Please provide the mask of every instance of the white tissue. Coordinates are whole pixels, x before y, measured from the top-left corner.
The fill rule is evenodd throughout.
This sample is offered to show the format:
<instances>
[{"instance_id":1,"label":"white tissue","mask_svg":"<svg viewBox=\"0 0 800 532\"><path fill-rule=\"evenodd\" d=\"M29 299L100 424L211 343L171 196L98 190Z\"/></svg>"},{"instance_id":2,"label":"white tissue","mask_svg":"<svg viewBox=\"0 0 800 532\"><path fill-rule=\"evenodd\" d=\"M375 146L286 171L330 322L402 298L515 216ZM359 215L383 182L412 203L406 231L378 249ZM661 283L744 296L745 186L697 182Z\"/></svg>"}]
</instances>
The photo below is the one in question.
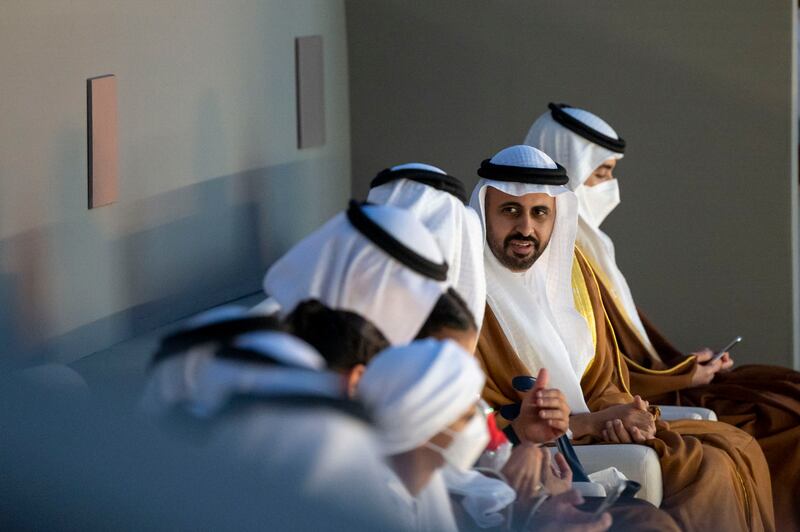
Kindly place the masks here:
<instances>
[{"instance_id":1,"label":"white tissue","mask_svg":"<svg viewBox=\"0 0 800 532\"><path fill-rule=\"evenodd\" d=\"M602 485L606 492L609 493L613 491L613 489L621 483L628 480L624 474L615 467L611 467L592 473L588 475L589 479L594 483Z\"/></svg>"}]
</instances>

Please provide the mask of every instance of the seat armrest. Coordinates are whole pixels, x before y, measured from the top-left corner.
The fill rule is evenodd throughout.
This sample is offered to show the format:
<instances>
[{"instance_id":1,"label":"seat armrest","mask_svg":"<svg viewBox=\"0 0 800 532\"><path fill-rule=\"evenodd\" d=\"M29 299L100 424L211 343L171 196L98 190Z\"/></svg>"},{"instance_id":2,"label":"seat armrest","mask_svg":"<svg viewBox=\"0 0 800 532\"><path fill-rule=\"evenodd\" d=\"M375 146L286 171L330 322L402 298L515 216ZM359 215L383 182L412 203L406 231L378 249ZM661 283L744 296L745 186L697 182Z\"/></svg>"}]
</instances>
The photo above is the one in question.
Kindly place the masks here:
<instances>
[{"instance_id":1,"label":"seat armrest","mask_svg":"<svg viewBox=\"0 0 800 532\"><path fill-rule=\"evenodd\" d=\"M661 412L661 418L667 421L673 420L688 419L716 421L718 420L716 413L712 410L700 407L676 406L665 406L657 405Z\"/></svg>"},{"instance_id":2,"label":"seat armrest","mask_svg":"<svg viewBox=\"0 0 800 532\"><path fill-rule=\"evenodd\" d=\"M641 483L641 489L634 498L643 499L658 507L663 499L663 482L660 464L656 452L652 449L643 445L631 444L606 444L602 445L575 445L575 451L585 470L589 474L614 466L629 479ZM556 448L551 448L551 452L556 452Z\"/></svg>"}]
</instances>

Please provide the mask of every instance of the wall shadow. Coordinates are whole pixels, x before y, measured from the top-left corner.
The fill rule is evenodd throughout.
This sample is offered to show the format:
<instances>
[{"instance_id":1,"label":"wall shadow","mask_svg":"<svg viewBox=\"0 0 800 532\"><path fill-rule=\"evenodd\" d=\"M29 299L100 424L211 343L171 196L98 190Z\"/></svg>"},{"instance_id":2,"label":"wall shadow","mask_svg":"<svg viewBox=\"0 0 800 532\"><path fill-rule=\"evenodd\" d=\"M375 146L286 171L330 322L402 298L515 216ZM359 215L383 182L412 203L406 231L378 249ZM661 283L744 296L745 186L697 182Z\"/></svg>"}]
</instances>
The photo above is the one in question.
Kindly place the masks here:
<instances>
[{"instance_id":1,"label":"wall shadow","mask_svg":"<svg viewBox=\"0 0 800 532\"><path fill-rule=\"evenodd\" d=\"M69 234L81 233L86 240L107 238L101 228L80 221L39 228L0 242L0 257L4 258L7 272L0 279L0 327L3 332L4 358L18 366L47 361L71 362L207 308L257 292L268 264L283 253L288 247L343 207L350 192L324 176L330 161L316 159L267 167L220 177L135 202L125 208L142 213L164 213L180 204L184 216L140 231L110 239L103 243L102 255L119 266L116 289L124 301L137 301L121 310L75 328L64 334L50 335L46 326L49 307L60 291L48 286L49 270L55 259L49 254L52 243ZM69 264L63 264L66 279L75 268L92 267L79 257ZM82 294L90 303L92 294Z\"/></svg>"}]
</instances>

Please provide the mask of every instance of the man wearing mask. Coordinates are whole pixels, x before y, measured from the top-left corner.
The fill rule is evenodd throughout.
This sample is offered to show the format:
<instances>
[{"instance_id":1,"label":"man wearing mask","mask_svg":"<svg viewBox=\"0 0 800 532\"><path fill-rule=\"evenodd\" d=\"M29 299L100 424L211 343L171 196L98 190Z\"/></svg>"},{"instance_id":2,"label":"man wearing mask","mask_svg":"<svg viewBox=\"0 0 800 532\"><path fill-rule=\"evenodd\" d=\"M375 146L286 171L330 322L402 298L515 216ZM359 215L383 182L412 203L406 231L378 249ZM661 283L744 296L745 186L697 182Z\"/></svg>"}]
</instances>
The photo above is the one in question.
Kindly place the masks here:
<instances>
[{"instance_id":1,"label":"man wearing mask","mask_svg":"<svg viewBox=\"0 0 800 532\"><path fill-rule=\"evenodd\" d=\"M390 344L405 344L412 341L446 290L447 266L432 235L410 212L391 207L352 203L347 211L338 214L291 249L270 268L263 283L282 311L278 316L266 317L236 309L222 308L195 318L187 329L167 338L155 358L142 403L147 412L171 426L183 426L188 440L198 439L204 448L227 449L250 469L259 468L271 479L283 479L286 494L298 492L349 511L364 503L382 512L382 477L376 489L374 472L382 467L382 457L375 453L372 425L348 396L369 358ZM327 367L332 355L352 352L362 357L345 372L333 372ZM312 326L327 327L332 321L341 327L323 343ZM327 360L312 346L285 332L284 326L326 349Z\"/></svg>"},{"instance_id":2,"label":"man wearing mask","mask_svg":"<svg viewBox=\"0 0 800 532\"><path fill-rule=\"evenodd\" d=\"M531 375L544 366L549 370L551 385L563 391L572 412L570 428L578 444L602 441L645 444L655 450L660 459L664 483L664 498L661 506L683 530L728 529L774 530L768 470L762 453L750 436L732 427L708 422L680 422L671 427L662 421L643 399L630 395L625 366L619 366L613 342L613 330L608 328L600 298L588 269L574 254L578 207L576 195L565 186L568 180L565 170L544 153L529 146L513 146L484 161L477 173L483 178L474 189L470 204L481 216L486 239L484 254L487 282L487 307L477 353L488 379L483 396L495 407L521 400L511 384L515 375Z\"/></svg>"},{"instance_id":3,"label":"man wearing mask","mask_svg":"<svg viewBox=\"0 0 800 532\"><path fill-rule=\"evenodd\" d=\"M484 377L476 361L453 341L417 340L406 346L390 348L379 354L368 366L359 384L357 395L373 413L377 424L378 445L388 464L387 485L395 497L400 514L405 516L408 530L453 531L457 529L447 490L440 470L446 463L462 470L470 469L488 443L487 425L477 402L484 382Z\"/></svg>"},{"instance_id":4,"label":"man wearing mask","mask_svg":"<svg viewBox=\"0 0 800 532\"><path fill-rule=\"evenodd\" d=\"M777 522L781 529L800 530L800 514L793 496L800 488L800 454L796 451L800 436L800 373L784 368L756 365L743 366L729 371L734 362L727 353L717 360L711 360L712 352L707 349L685 355L677 349L639 312L625 278L616 263L613 241L599 227L620 201L618 180L614 178L614 171L625 150L625 142L609 124L589 111L551 102L548 110L534 122L525 140L526 144L543 150L565 166L570 177L569 187L578 197L579 215L577 245L593 270L624 361L630 374L632 391L657 404L705 407L714 410L721 421L735 425L758 439L770 466Z\"/></svg>"},{"instance_id":5,"label":"man wearing mask","mask_svg":"<svg viewBox=\"0 0 800 532\"><path fill-rule=\"evenodd\" d=\"M377 424L379 445L388 462L387 484L396 501L398 513L402 516L404 529L421 531L456 531L457 527L442 469L468 472L489 442L486 418L478 400L485 378L476 360L453 341L416 340L407 346L394 347L380 353L368 367L360 383L357 395L373 413ZM573 504L581 502L580 496L571 491L553 499L548 515L534 516L536 529L582 532L601 532L609 527L611 519L607 513L597 516L575 510Z\"/></svg>"}]
</instances>

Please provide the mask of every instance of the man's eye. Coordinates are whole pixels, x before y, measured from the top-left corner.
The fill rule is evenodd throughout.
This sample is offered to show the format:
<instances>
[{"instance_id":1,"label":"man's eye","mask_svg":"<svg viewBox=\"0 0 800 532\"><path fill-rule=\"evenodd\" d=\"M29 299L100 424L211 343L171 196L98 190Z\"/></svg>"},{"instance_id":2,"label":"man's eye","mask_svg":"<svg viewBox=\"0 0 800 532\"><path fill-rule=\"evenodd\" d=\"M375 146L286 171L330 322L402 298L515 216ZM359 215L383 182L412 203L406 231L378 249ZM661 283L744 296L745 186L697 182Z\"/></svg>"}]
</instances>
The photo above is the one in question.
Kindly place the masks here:
<instances>
[{"instance_id":1,"label":"man's eye","mask_svg":"<svg viewBox=\"0 0 800 532\"><path fill-rule=\"evenodd\" d=\"M518 214L518 209L514 207L506 207L502 209L503 214L516 215Z\"/></svg>"},{"instance_id":2,"label":"man's eye","mask_svg":"<svg viewBox=\"0 0 800 532\"><path fill-rule=\"evenodd\" d=\"M538 209L534 209L534 215L540 217L541 217L545 216L549 214L549 210L545 208L536 208Z\"/></svg>"}]
</instances>

